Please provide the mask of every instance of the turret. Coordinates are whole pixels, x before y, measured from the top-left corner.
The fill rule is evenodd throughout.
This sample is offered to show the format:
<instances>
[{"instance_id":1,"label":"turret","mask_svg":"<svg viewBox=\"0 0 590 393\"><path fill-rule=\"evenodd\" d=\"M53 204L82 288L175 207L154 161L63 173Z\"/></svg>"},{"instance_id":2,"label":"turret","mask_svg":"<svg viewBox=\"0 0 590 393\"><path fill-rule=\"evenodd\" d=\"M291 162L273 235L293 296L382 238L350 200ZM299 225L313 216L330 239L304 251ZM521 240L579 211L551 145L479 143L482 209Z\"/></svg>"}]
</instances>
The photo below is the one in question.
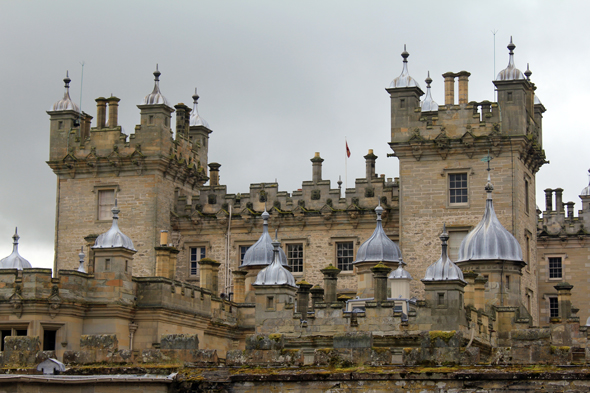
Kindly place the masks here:
<instances>
[{"instance_id":1,"label":"turret","mask_svg":"<svg viewBox=\"0 0 590 393\"><path fill-rule=\"evenodd\" d=\"M195 87L195 94L192 96L193 100L193 108L191 112L189 124L189 138L196 144L198 144L199 159L202 167L206 169L208 161L208 154L209 136L212 132L212 131L207 121L200 116L198 110L198 103L199 95L197 94L197 90Z\"/></svg>"}]
</instances>

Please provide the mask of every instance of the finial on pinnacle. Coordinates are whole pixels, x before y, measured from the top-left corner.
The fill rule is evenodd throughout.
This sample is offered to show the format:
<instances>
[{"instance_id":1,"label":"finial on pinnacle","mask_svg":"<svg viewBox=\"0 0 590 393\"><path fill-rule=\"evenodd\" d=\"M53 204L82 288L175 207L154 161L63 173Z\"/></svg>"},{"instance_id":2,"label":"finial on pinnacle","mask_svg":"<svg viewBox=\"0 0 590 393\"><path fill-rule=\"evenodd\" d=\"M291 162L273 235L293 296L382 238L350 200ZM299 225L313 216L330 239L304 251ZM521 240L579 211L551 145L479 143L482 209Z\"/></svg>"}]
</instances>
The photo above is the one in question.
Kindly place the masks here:
<instances>
[{"instance_id":1,"label":"finial on pinnacle","mask_svg":"<svg viewBox=\"0 0 590 393\"><path fill-rule=\"evenodd\" d=\"M401 55L404 60L403 61L403 62L407 62L407 58L409 57L409 53L406 50L406 44L404 44L404 50Z\"/></svg>"},{"instance_id":2,"label":"finial on pinnacle","mask_svg":"<svg viewBox=\"0 0 590 393\"><path fill-rule=\"evenodd\" d=\"M79 255L78 253L79 259L79 260L82 264L84 262L85 252L84 254L83 248L85 247L81 246L81 249Z\"/></svg>"},{"instance_id":3,"label":"finial on pinnacle","mask_svg":"<svg viewBox=\"0 0 590 393\"><path fill-rule=\"evenodd\" d=\"M198 99L200 98L198 94L197 93L197 89L195 86L195 93L192 97L195 104L197 104Z\"/></svg>"},{"instance_id":4,"label":"finial on pinnacle","mask_svg":"<svg viewBox=\"0 0 590 393\"><path fill-rule=\"evenodd\" d=\"M427 88L430 88L430 84L432 83L432 79L431 79L429 71L428 70L428 75L426 79L425 78L426 85L427 83Z\"/></svg>"},{"instance_id":5,"label":"finial on pinnacle","mask_svg":"<svg viewBox=\"0 0 590 393\"><path fill-rule=\"evenodd\" d=\"M529 63L527 63L527 68L525 72L524 73L525 77L526 75L527 81L530 81L530 76L532 75L532 71L530 71L529 67Z\"/></svg>"},{"instance_id":6,"label":"finial on pinnacle","mask_svg":"<svg viewBox=\"0 0 590 393\"><path fill-rule=\"evenodd\" d=\"M443 223L443 231L439 237L441 240L443 245L446 245L449 238L449 236L446 229L446 223Z\"/></svg>"},{"instance_id":7,"label":"finial on pinnacle","mask_svg":"<svg viewBox=\"0 0 590 393\"><path fill-rule=\"evenodd\" d=\"M118 219L118 214L120 213L120 209L118 208L117 199L115 199L115 203L113 208L111 210L113 214L113 219Z\"/></svg>"},{"instance_id":8,"label":"finial on pinnacle","mask_svg":"<svg viewBox=\"0 0 590 393\"><path fill-rule=\"evenodd\" d=\"M489 193L491 193L493 189L493 186L491 182L491 178L490 174L491 170L490 165L490 161L494 158L489 154L489 150L488 153L485 157L480 160L487 163L487 168L488 174L487 183L485 187L485 190Z\"/></svg>"},{"instance_id":9,"label":"finial on pinnacle","mask_svg":"<svg viewBox=\"0 0 590 393\"><path fill-rule=\"evenodd\" d=\"M156 82L159 81L159 76L162 74L159 72L158 65L157 63L156 65L156 69L153 74L155 76L155 80Z\"/></svg>"},{"instance_id":10,"label":"finial on pinnacle","mask_svg":"<svg viewBox=\"0 0 590 393\"><path fill-rule=\"evenodd\" d=\"M71 81L71 79L69 77L69 71L66 71L66 76L63 80L65 84L65 87L68 88L69 88L69 84Z\"/></svg>"},{"instance_id":11,"label":"finial on pinnacle","mask_svg":"<svg viewBox=\"0 0 590 393\"><path fill-rule=\"evenodd\" d=\"M378 221L382 220L382 213L384 210L381 205L380 200L379 201L378 205L375 209L375 211L377 215L377 219Z\"/></svg>"},{"instance_id":12,"label":"finial on pinnacle","mask_svg":"<svg viewBox=\"0 0 590 393\"><path fill-rule=\"evenodd\" d=\"M19 228L15 227L15 233L12 238L13 238L13 244L16 245L18 244L18 240L20 239L20 235L19 237L17 230Z\"/></svg>"},{"instance_id":13,"label":"finial on pinnacle","mask_svg":"<svg viewBox=\"0 0 590 393\"><path fill-rule=\"evenodd\" d=\"M516 46L517 45L513 44L512 35L510 38L510 42L507 47L509 50L509 54L513 54L513 52Z\"/></svg>"}]
</instances>

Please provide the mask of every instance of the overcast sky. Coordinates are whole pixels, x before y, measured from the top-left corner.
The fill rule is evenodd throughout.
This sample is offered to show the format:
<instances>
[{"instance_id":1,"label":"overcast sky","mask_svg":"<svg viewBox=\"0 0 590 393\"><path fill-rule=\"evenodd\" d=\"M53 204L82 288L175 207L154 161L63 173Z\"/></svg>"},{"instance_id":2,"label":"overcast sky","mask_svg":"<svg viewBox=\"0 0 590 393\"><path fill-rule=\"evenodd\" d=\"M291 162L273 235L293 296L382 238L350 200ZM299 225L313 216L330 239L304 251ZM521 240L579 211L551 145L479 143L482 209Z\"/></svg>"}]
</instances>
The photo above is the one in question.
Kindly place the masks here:
<instances>
[{"instance_id":1,"label":"overcast sky","mask_svg":"<svg viewBox=\"0 0 590 393\"><path fill-rule=\"evenodd\" d=\"M348 163L348 187L364 174L364 155L372 148L378 156L377 173L398 177L397 158L388 158L390 133L389 97L384 88L401 73L403 44L408 44L410 74L425 87L424 79L430 70L434 100L443 105L443 72L470 71L469 100L494 100L494 37L491 30L497 30L495 73L506 67L508 58L506 46L513 35L516 66L524 72L528 61L538 95L547 109L544 119L544 147L551 164L543 166L537 176L537 204L544 209L543 188L564 188L564 201L576 201L576 210L580 208L578 194L588 183L590 137L586 115L590 101L588 70L590 25L587 20L590 2L558 1L274 1L0 1L0 113L2 140L0 147L0 258L9 255L14 227L19 226L20 253L36 267L52 267L53 257L56 177L47 165L49 145L49 121L46 112L62 95L65 70L70 70L72 100L80 102L82 61L84 65L82 109L95 117L95 97L114 95L120 98L119 121L128 135L139 121L138 103L153 89L153 72L158 62L161 75L161 91L173 105L181 101L190 106L195 86L200 90L199 112L212 128L208 160L221 163L220 175L229 192L248 192L249 183L279 181L279 190L291 192L311 177L311 159L317 150L324 159L323 178L331 180L335 189L339 174L344 179L344 140L346 136L352 155Z\"/></svg>"}]
</instances>

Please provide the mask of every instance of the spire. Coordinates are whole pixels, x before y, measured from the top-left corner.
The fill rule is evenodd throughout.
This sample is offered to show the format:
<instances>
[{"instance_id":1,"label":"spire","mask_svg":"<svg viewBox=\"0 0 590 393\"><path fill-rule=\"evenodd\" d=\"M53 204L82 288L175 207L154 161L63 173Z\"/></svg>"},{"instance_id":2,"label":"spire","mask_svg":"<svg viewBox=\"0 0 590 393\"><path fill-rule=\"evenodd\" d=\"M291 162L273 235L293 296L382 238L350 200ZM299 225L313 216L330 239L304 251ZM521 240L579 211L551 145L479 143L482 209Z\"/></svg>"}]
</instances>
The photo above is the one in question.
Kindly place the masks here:
<instances>
[{"instance_id":1,"label":"spire","mask_svg":"<svg viewBox=\"0 0 590 393\"><path fill-rule=\"evenodd\" d=\"M117 199L115 199L115 205L111 210L113 214L113 219L111 228L106 232L98 236L93 247L94 248L118 248L120 247L135 251L132 240L127 236L121 232L118 226L118 215L120 211L117 204Z\"/></svg>"},{"instance_id":2,"label":"spire","mask_svg":"<svg viewBox=\"0 0 590 393\"><path fill-rule=\"evenodd\" d=\"M249 266L268 265L272 262L274 257L273 254L274 246L268 230L268 220L270 216L265 207L265 211L260 215L263 220L263 233L255 244L248 248L244 256L241 266ZM279 246L279 258L281 261L282 265L288 265L286 255L283 250Z\"/></svg>"},{"instance_id":3,"label":"spire","mask_svg":"<svg viewBox=\"0 0 590 393\"><path fill-rule=\"evenodd\" d=\"M514 49L517 47L513 43L511 35L509 46L508 44L507 48L509 49L509 59L508 66L498 74L496 80L521 80L526 78L521 71L515 67L514 56Z\"/></svg>"},{"instance_id":4,"label":"spire","mask_svg":"<svg viewBox=\"0 0 590 393\"><path fill-rule=\"evenodd\" d=\"M388 88L402 88L415 87L420 88L419 84L409 75L407 63L408 63L407 58L409 57L409 53L406 50L406 46L404 43L404 50L401 55L403 59L403 67L401 75L393 80Z\"/></svg>"},{"instance_id":5,"label":"spire","mask_svg":"<svg viewBox=\"0 0 590 393\"><path fill-rule=\"evenodd\" d=\"M490 174L491 170L490 166L490 162L493 158L490 155L488 150L488 155L480 160L487 163L487 171L488 173L487 178L487 182L485 188L487 195L487 200L492 200L492 192L494 188L491 182L491 176Z\"/></svg>"},{"instance_id":6,"label":"spire","mask_svg":"<svg viewBox=\"0 0 590 393\"><path fill-rule=\"evenodd\" d=\"M435 281L458 280L465 281L461 270L456 264L452 262L448 255L448 243L449 236L446 230L446 224L443 224L443 231L439 237L441 240L441 256L438 261L428 267L423 281Z\"/></svg>"},{"instance_id":7,"label":"spire","mask_svg":"<svg viewBox=\"0 0 590 393\"><path fill-rule=\"evenodd\" d=\"M192 96L193 100L193 109L190 115L190 121L189 125L192 126L203 126L207 128L209 128L209 124L201 117L200 116L198 112L198 99L200 98L198 94L197 93L197 88L195 88L195 94Z\"/></svg>"},{"instance_id":8,"label":"spire","mask_svg":"<svg viewBox=\"0 0 590 393\"><path fill-rule=\"evenodd\" d=\"M71 81L69 77L69 71L66 71L66 76L63 80L65 85L64 94L63 98L55 103L52 108L53 111L59 111L72 110L80 113L79 107L71 100L69 93L69 85Z\"/></svg>"},{"instance_id":9,"label":"spire","mask_svg":"<svg viewBox=\"0 0 590 393\"><path fill-rule=\"evenodd\" d=\"M438 111L438 104L432 99L431 92L431 86L432 80L430 77L429 71L428 70L428 75L425 81L427 85L427 88L426 95L421 105L421 111L423 112Z\"/></svg>"},{"instance_id":10,"label":"spire","mask_svg":"<svg viewBox=\"0 0 590 393\"><path fill-rule=\"evenodd\" d=\"M376 227L371 237L364 242L358 249L355 262L353 263L368 262L399 262L401 255L401 251L397 245L387 236L383 229L382 222L382 214L384 210L379 201L379 205L374 209L377 215L376 222Z\"/></svg>"},{"instance_id":11,"label":"spire","mask_svg":"<svg viewBox=\"0 0 590 393\"><path fill-rule=\"evenodd\" d=\"M159 86L159 78L161 74L158 68L158 63L156 69L153 74L154 76L154 87L152 93L148 94L144 99L142 103L144 105L153 105L162 104L166 105L170 107L170 105L166 98L162 95Z\"/></svg>"},{"instance_id":12,"label":"spire","mask_svg":"<svg viewBox=\"0 0 590 393\"><path fill-rule=\"evenodd\" d=\"M526 76L527 81L530 81L530 76L532 75L532 71L530 71L529 64L528 62L527 64L527 68L525 72L524 73L525 77Z\"/></svg>"},{"instance_id":13,"label":"spire","mask_svg":"<svg viewBox=\"0 0 590 393\"><path fill-rule=\"evenodd\" d=\"M15 234L12 236L13 240L13 250L11 254L7 257L0 260L0 269L16 269L21 270L24 268L30 268L32 267L29 261L28 261L19 254L18 249L18 242L20 238L17 231L17 228L15 228Z\"/></svg>"}]
</instances>

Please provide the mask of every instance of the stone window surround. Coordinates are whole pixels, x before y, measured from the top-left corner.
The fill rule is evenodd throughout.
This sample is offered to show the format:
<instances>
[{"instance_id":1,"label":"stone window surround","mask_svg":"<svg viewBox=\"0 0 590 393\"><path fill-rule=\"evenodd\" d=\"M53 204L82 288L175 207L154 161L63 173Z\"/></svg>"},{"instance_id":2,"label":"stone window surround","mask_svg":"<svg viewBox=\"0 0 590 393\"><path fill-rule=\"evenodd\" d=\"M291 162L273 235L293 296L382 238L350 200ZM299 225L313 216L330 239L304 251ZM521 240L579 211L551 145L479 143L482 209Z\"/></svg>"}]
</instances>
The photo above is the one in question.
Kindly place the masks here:
<instances>
[{"instance_id":1,"label":"stone window surround","mask_svg":"<svg viewBox=\"0 0 590 393\"><path fill-rule=\"evenodd\" d=\"M531 246L530 245L532 238L532 233L527 229L525 229L524 232L525 247L527 248L524 252L523 259L524 257L526 264L526 268L525 266L526 271L530 273L531 269L530 268L532 260Z\"/></svg>"},{"instance_id":2,"label":"stone window surround","mask_svg":"<svg viewBox=\"0 0 590 393\"><path fill-rule=\"evenodd\" d=\"M184 243L183 247L187 252L186 256L187 266L187 281L199 281L200 279L198 267L197 268L197 275L191 275L191 248L205 248L205 258L210 254L211 247L210 246L210 242L206 241L202 241L200 242L188 242Z\"/></svg>"},{"instance_id":3,"label":"stone window surround","mask_svg":"<svg viewBox=\"0 0 590 393\"><path fill-rule=\"evenodd\" d=\"M524 178L523 176L524 184L523 186L524 190L525 198L524 205L524 209L523 209L526 215L528 216L530 215L529 211L531 210L530 207L531 206L530 201L530 193L532 181L532 178L526 173L524 173Z\"/></svg>"},{"instance_id":4,"label":"stone window surround","mask_svg":"<svg viewBox=\"0 0 590 393\"><path fill-rule=\"evenodd\" d=\"M445 180L445 187L446 191L445 196L445 200L446 208L452 208L450 209L461 208L470 208L471 197L470 196L470 189L471 191L470 183L471 177L474 173L473 168L471 167L462 167L458 168L445 168L441 173ZM467 176L467 202L463 203L450 203L450 180L449 175L454 174L460 174L464 172Z\"/></svg>"},{"instance_id":5,"label":"stone window surround","mask_svg":"<svg viewBox=\"0 0 590 393\"><path fill-rule=\"evenodd\" d=\"M547 269L546 277L545 282L550 282L565 281L565 262L568 257L567 254L558 253L556 254L544 254L543 256L546 262L545 264ZM551 278L550 275L551 274L550 270L550 266L549 259L551 258L561 258L561 277L557 277Z\"/></svg>"},{"instance_id":6,"label":"stone window surround","mask_svg":"<svg viewBox=\"0 0 590 393\"><path fill-rule=\"evenodd\" d=\"M96 206L95 213L96 211L95 219L95 223L103 223L112 221L112 215L109 219L101 220L98 219L99 209L99 196L101 191L114 190L114 197L116 201L117 195L120 191L120 188L118 184L102 184L100 185L95 185L92 191L95 195L95 208Z\"/></svg>"},{"instance_id":7,"label":"stone window surround","mask_svg":"<svg viewBox=\"0 0 590 393\"><path fill-rule=\"evenodd\" d=\"M358 250L358 246L361 244L359 236L334 236L329 238L328 243L329 246L333 247L333 260L332 265L336 267L338 263L337 260L337 243L346 242L353 242L353 263ZM340 275L354 275L356 271L356 266L355 268L354 264L352 269L348 271L341 271Z\"/></svg>"},{"instance_id":8,"label":"stone window surround","mask_svg":"<svg viewBox=\"0 0 590 393\"><path fill-rule=\"evenodd\" d=\"M66 329L67 324L56 322L48 322L40 321L40 325L43 331L43 332L47 330L56 332L56 336L55 341L56 339L56 350L60 347L67 347L67 339L68 337ZM41 343L42 349L44 345L44 342Z\"/></svg>"}]
</instances>

